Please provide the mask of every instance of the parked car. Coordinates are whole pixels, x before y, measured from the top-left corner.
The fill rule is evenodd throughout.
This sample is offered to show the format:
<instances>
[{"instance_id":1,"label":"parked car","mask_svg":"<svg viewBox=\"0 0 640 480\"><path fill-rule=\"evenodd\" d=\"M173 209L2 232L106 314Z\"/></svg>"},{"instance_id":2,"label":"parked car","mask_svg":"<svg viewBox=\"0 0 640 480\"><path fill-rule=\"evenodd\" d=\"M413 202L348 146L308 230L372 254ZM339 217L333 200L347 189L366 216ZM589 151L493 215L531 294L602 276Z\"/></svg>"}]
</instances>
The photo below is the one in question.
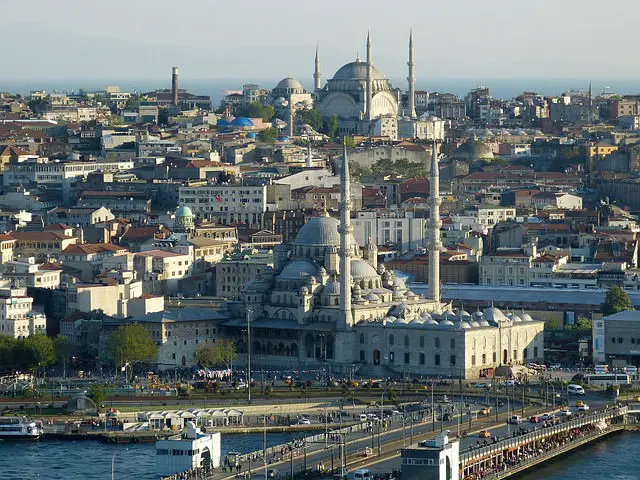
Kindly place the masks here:
<instances>
[{"instance_id":1,"label":"parked car","mask_svg":"<svg viewBox=\"0 0 640 480\"><path fill-rule=\"evenodd\" d=\"M553 414L545 413L539 417L540 419L540 421L544 421L544 422L552 420L555 418Z\"/></svg>"},{"instance_id":2,"label":"parked car","mask_svg":"<svg viewBox=\"0 0 640 480\"><path fill-rule=\"evenodd\" d=\"M509 422L511 424L517 425L522 423L522 418L518 415L514 415L510 417Z\"/></svg>"},{"instance_id":3,"label":"parked car","mask_svg":"<svg viewBox=\"0 0 640 480\"><path fill-rule=\"evenodd\" d=\"M584 404L584 402L582 405L578 407L578 411L585 412L585 411L589 411L590 408L588 404Z\"/></svg>"},{"instance_id":4,"label":"parked car","mask_svg":"<svg viewBox=\"0 0 640 480\"><path fill-rule=\"evenodd\" d=\"M536 415L532 416L531 416L529 420L531 424L532 423L539 423L541 420L539 416L534 416Z\"/></svg>"},{"instance_id":5,"label":"parked car","mask_svg":"<svg viewBox=\"0 0 640 480\"><path fill-rule=\"evenodd\" d=\"M301 418L298 420L298 424L301 425L310 425L311 423L311 421L309 419L305 418Z\"/></svg>"},{"instance_id":6,"label":"parked car","mask_svg":"<svg viewBox=\"0 0 640 480\"><path fill-rule=\"evenodd\" d=\"M572 415L572 413L569 407L565 407L559 412L561 416L563 416L568 417Z\"/></svg>"},{"instance_id":7,"label":"parked car","mask_svg":"<svg viewBox=\"0 0 640 480\"><path fill-rule=\"evenodd\" d=\"M479 433L479 437L482 438L490 438L491 436L491 435L490 431L486 430L481 430Z\"/></svg>"}]
</instances>

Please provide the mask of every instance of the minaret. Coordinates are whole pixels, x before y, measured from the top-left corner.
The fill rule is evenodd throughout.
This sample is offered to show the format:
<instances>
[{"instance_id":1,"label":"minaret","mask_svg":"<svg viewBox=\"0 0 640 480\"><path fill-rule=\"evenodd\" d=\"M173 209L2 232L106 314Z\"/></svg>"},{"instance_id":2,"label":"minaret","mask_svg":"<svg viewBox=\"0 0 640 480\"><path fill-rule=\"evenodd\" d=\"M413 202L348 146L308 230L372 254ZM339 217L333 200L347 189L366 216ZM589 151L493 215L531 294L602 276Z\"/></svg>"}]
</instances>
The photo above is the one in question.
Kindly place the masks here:
<instances>
[{"instance_id":1,"label":"minaret","mask_svg":"<svg viewBox=\"0 0 640 480\"><path fill-rule=\"evenodd\" d=\"M311 142L312 141L308 140L307 148L306 167L308 168L313 167L312 153L311 150Z\"/></svg>"},{"instance_id":2,"label":"minaret","mask_svg":"<svg viewBox=\"0 0 640 480\"><path fill-rule=\"evenodd\" d=\"M594 123L593 108L592 85L592 84L591 80L589 83L588 97L588 123Z\"/></svg>"},{"instance_id":3,"label":"minaret","mask_svg":"<svg viewBox=\"0 0 640 480\"><path fill-rule=\"evenodd\" d=\"M317 91L321 89L321 81L320 64L318 46L316 47L315 58L315 69L313 77L314 77L314 90Z\"/></svg>"},{"instance_id":4,"label":"minaret","mask_svg":"<svg viewBox=\"0 0 640 480\"><path fill-rule=\"evenodd\" d=\"M439 193L439 172L437 146L437 142L434 138L432 145L432 156L430 178L430 234L431 240L429 264L429 292L431 300L440 304L441 299L440 294L440 282L439 267L441 243L440 234L441 225L440 214L440 209L441 199Z\"/></svg>"},{"instance_id":5,"label":"minaret","mask_svg":"<svg viewBox=\"0 0 640 480\"><path fill-rule=\"evenodd\" d=\"M341 326L344 329L349 328L353 323L351 307L351 276L350 271L352 248L350 241L353 229L350 223L350 179L346 145L345 143L341 173L341 210L340 227L339 231L341 248L340 253L340 279L341 309L344 320Z\"/></svg>"},{"instance_id":6,"label":"minaret","mask_svg":"<svg viewBox=\"0 0 640 480\"><path fill-rule=\"evenodd\" d=\"M294 133L294 124L295 120L294 115L295 117L294 107L291 101L291 99L289 99L289 113L288 134L290 138L293 137Z\"/></svg>"},{"instance_id":7,"label":"minaret","mask_svg":"<svg viewBox=\"0 0 640 480\"><path fill-rule=\"evenodd\" d=\"M415 61L414 57L413 34L412 30L410 31L409 46L408 76L407 78L408 84L408 105L409 115L412 119L416 118L415 101Z\"/></svg>"},{"instance_id":8,"label":"minaret","mask_svg":"<svg viewBox=\"0 0 640 480\"><path fill-rule=\"evenodd\" d=\"M178 104L178 85L179 71L178 67L173 67L172 70L172 104L175 106L179 105Z\"/></svg>"},{"instance_id":9,"label":"minaret","mask_svg":"<svg viewBox=\"0 0 640 480\"><path fill-rule=\"evenodd\" d=\"M366 57L366 63L367 61L366 70L366 112L365 117L368 121L373 119L372 106L373 89L372 80L372 50L370 37L370 33L368 31L366 50L367 50Z\"/></svg>"}]
</instances>

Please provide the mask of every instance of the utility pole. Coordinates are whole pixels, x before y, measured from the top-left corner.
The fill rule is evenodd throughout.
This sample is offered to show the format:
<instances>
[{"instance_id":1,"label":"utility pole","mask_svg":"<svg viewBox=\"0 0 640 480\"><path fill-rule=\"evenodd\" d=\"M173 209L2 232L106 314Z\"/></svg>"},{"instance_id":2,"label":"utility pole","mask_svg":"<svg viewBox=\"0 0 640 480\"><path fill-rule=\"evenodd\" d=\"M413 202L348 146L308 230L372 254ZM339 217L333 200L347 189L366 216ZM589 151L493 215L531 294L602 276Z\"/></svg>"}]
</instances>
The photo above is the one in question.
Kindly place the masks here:
<instances>
[{"instance_id":1,"label":"utility pole","mask_svg":"<svg viewBox=\"0 0 640 480\"><path fill-rule=\"evenodd\" d=\"M434 399L434 383L432 383L431 386L431 406L432 426L432 431L435 432L435 418Z\"/></svg>"},{"instance_id":2,"label":"utility pole","mask_svg":"<svg viewBox=\"0 0 640 480\"><path fill-rule=\"evenodd\" d=\"M251 326L250 326L252 310L249 308L247 311L247 343L248 351L247 349L248 354L247 369L247 383L248 399L248 403L251 403Z\"/></svg>"},{"instance_id":3,"label":"utility pole","mask_svg":"<svg viewBox=\"0 0 640 480\"><path fill-rule=\"evenodd\" d=\"M267 464L268 466L267 457L267 419L266 414L263 418L264 427L263 446L263 451L264 469L265 479L269 478L268 477L268 473Z\"/></svg>"}]
</instances>

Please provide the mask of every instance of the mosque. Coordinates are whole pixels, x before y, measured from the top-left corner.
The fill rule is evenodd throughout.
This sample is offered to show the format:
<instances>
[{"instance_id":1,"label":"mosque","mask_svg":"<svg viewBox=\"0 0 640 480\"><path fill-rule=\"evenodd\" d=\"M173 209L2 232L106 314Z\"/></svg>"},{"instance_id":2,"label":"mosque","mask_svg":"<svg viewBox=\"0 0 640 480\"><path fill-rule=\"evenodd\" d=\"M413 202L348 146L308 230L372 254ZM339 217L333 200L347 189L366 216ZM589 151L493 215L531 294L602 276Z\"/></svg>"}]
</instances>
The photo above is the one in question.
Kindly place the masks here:
<instances>
[{"instance_id":1,"label":"mosque","mask_svg":"<svg viewBox=\"0 0 640 480\"><path fill-rule=\"evenodd\" d=\"M243 362L250 346L253 369L328 369L337 374L357 371L360 375L387 376L403 373L461 378L476 378L491 374L496 367L542 361L544 321L535 321L528 315L504 314L494 307L472 314L462 311L455 312L440 300L439 260L440 250L439 178L436 148L434 144L430 177L431 198L429 298L414 293L392 272L377 264L377 247L370 242L361 248L353 237L351 222L350 180L346 149L342 160L340 221L327 215L313 218L301 228L293 243L277 246L274 253L274 269L268 269L244 286L240 301L228 303L232 319L222 324L219 334L235 341Z\"/></svg>"},{"instance_id":2,"label":"mosque","mask_svg":"<svg viewBox=\"0 0 640 480\"><path fill-rule=\"evenodd\" d=\"M269 96L269 102L277 108L287 108L290 122L290 135L294 134L291 128L296 109L315 107L322 117L336 116L339 128L337 133L341 136L348 135L387 136L394 140L401 138L444 139L444 121L434 117L418 118L415 107L415 58L413 32L409 37L407 101L402 105L402 91L392 86L390 81L373 65L371 36L367 36L365 62L358 56L355 61L345 64L322 87L319 52L317 48L315 53L314 92L307 92L299 81L291 77L286 77L278 83Z\"/></svg>"}]
</instances>

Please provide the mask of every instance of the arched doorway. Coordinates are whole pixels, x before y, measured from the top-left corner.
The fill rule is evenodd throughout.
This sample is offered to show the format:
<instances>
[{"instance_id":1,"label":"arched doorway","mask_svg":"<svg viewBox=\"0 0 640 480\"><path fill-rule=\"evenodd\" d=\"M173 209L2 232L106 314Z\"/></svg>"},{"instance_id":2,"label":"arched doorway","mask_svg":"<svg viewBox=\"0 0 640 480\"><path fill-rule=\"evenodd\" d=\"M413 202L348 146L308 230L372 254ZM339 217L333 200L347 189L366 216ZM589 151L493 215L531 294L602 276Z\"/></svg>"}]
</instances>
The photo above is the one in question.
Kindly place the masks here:
<instances>
[{"instance_id":1,"label":"arched doorway","mask_svg":"<svg viewBox=\"0 0 640 480\"><path fill-rule=\"evenodd\" d=\"M183 367L186 366L186 358L183 354L181 361L181 363Z\"/></svg>"},{"instance_id":2,"label":"arched doorway","mask_svg":"<svg viewBox=\"0 0 640 480\"><path fill-rule=\"evenodd\" d=\"M202 452L201 455L200 467L210 467L211 465L211 453L207 447L205 447Z\"/></svg>"},{"instance_id":3,"label":"arched doorway","mask_svg":"<svg viewBox=\"0 0 640 480\"><path fill-rule=\"evenodd\" d=\"M373 364L375 365L379 365L380 363L380 351L376 349L374 350L373 351Z\"/></svg>"},{"instance_id":4,"label":"arched doorway","mask_svg":"<svg viewBox=\"0 0 640 480\"><path fill-rule=\"evenodd\" d=\"M453 474L452 469L451 460L449 456L446 456L446 480L452 480Z\"/></svg>"},{"instance_id":5,"label":"arched doorway","mask_svg":"<svg viewBox=\"0 0 640 480\"><path fill-rule=\"evenodd\" d=\"M508 362L508 353L507 349L504 349L503 352L503 362L502 360L503 365L506 365Z\"/></svg>"}]
</instances>

